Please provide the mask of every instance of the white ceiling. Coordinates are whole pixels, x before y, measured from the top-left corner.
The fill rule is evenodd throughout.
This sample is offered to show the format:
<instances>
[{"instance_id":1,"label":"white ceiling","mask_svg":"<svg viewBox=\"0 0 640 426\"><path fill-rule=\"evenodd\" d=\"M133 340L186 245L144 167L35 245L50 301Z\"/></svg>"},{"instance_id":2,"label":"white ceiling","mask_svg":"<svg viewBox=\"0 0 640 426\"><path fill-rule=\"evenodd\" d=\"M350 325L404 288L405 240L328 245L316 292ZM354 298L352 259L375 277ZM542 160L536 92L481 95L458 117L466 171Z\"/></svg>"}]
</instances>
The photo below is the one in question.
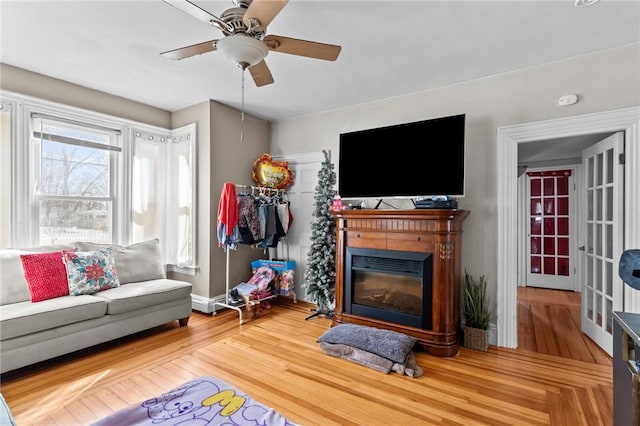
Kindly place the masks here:
<instances>
[{"instance_id":1,"label":"white ceiling","mask_svg":"<svg viewBox=\"0 0 640 426\"><path fill-rule=\"evenodd\" d=\"M518 144L518 164L532 168L539 167L550 166L549 161L553 161L557 164L572 164L581 163L582 151L592 145L611 135L612 131L607 133L601 133L550 139L535 142Z\"/></svg>"},{"instance_id":2,"label":"white ceiling","mask_svg":"<svg viewBox=\"0 0 640 426\"><path fill-rule=\"evenodd\" d=\"M269 121L354 105L420 91L640 41L640 1L603 0L587 8L575 8L573 0L519 1L329 1L291 0L270 24L267 33L339 45L343 49L337 61L331 62L272 52L265 58L275 80L274 84L257 88L247 72L245 84L245 111ZM12 65L172 111L211 99L241 109L241 70L229 62L217 51L179 61L173 61L160 56L160 52L224 36L221 32L160 0L134 1L18 1L0 0L0 62ZM230 1L193 1L216 16L235 5Z\"/></svg>"}]
</instances>

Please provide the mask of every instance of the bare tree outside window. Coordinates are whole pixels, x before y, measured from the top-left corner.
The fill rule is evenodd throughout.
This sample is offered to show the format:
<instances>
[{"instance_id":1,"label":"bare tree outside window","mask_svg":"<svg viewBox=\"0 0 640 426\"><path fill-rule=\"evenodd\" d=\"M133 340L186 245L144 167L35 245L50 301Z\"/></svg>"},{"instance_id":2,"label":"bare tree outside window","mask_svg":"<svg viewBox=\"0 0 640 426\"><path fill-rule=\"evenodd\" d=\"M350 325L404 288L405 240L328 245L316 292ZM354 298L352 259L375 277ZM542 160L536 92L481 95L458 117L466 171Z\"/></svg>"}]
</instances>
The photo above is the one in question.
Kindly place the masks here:
<instances>
[{"instance_id":1,"label":"bare tree outside window","mask_svg":"<svg viewBox=\"0 0 640 426\"><path fill-rule=\"evenodd\" d=\"M39 214L40 244L62 243L81 240L97 242L107 242L111 240L112 205L110 186L110 161L111 151L101 148L98 144L109 145L109 136L60 126L43 126L40 148ZM95 146L81 146L84 141Z\"/></svg>"}]
</instances>

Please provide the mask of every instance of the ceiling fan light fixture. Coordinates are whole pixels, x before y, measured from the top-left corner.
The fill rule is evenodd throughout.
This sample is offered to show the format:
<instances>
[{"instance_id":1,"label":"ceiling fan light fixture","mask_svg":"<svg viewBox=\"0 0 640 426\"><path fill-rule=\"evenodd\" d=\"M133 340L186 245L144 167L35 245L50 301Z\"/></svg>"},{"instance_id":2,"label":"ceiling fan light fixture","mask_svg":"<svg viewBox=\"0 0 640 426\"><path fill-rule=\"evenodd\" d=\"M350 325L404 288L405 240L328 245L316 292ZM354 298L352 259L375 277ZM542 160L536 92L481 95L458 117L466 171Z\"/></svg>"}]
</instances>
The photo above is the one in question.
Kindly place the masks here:
<instances>
[{"instance_id":1,"label":"ceiling fan light fixture","mask_svg":"<svg viewBox=\"0 0 640 426\"><path fill-rule=\"evenodd\" d=\"M269 52L268 47L261 41L249 36L238 34L236 35L228 36L217 41L216 45L216 49L222 53L225 57L241 68L246 68L255 65L264 59Z\"/></svg>"}]
</instances>

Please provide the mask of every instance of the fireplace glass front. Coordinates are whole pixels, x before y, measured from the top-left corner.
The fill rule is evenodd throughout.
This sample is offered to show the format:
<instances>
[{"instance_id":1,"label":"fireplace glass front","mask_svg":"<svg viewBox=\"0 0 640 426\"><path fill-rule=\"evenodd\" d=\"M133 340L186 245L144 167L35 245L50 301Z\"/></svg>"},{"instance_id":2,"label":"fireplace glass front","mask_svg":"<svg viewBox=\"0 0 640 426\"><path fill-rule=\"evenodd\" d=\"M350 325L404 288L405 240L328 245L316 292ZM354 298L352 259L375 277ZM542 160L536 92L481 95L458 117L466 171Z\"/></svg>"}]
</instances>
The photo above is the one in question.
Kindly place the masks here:
<instances>
[{"instance_id":1,"label":"fireplace glass front","mask_svg":"<svg viewBox=\"0 0 640 426\"><path fill-rule=\"evenodd\" d=\"M345 287L345 312L386 321L427 329L431 328L432 259L430 253L422 253L386 250L347 248Z\"/></svg>"}]
</instances>

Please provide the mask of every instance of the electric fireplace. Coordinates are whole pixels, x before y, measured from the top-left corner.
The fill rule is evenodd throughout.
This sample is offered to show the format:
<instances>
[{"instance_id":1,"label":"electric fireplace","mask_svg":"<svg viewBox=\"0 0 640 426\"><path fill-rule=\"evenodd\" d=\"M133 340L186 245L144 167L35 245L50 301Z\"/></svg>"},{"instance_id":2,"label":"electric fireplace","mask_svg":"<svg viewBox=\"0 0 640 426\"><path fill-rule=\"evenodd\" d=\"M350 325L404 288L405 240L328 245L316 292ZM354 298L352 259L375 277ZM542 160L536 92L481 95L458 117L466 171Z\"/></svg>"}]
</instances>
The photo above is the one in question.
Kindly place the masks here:
<instances>
[{"instance_id":1,"label":"electric fireplace","mask_svg":"<svg viewBox=\"0 0 640 426\"><path fill-rule=\"evenodd\" d=\"M336 221L336 267L335 308L331 324L350 323L387 329L417 337L419 346L435 356L455 356L459 349L460 315L461 245L462 223L470 211L454 209L423 209L403 210L353 209L332 211Z\"/></svg>"},{"instance_id":2,"label":"electric fireplace","mask_svg":"<svg viewBox=\"0 0 640 426\"><path fill-rule=\"evenodd\" d=\"M431 329L432 281L432 254L392 250L384 250L360 248L347 248L346 253L345 278L345 312L424 329Z\"/></svg>"}]
</instances>

